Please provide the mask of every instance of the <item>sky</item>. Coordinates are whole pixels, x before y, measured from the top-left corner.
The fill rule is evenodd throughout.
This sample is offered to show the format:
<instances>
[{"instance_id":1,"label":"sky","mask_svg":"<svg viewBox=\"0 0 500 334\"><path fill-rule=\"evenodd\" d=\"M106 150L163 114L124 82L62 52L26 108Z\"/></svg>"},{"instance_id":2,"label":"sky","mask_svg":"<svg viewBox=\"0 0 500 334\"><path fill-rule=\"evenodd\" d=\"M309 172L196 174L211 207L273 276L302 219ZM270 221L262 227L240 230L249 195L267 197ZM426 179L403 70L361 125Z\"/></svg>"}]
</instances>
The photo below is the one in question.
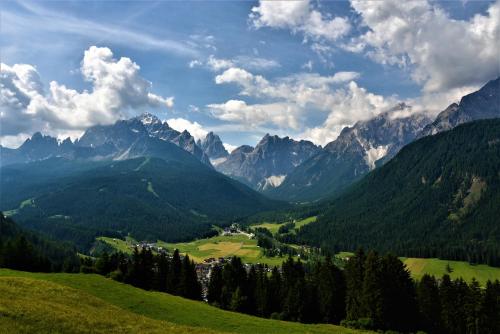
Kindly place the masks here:
<instances>
[{"instance_id":1,"label":"sky","mask_svg":"<svg viewBox=\"0 0 500 334\"><path fill-rule=\"evenodd\" d=\"M217 133L229 149L244 144L254 145L267 133L309 140L322 146L335 139L343 127L371 118L401 102L411 106L393 116L402 117L414 113L426 113L431 116L500 75L500 1L357 1L310 1L150 1L96 1L2 2L0 9L0 144L15 148L36 131L62 138L78 138L90 125L107 124L150 111L178 130L186 129L198 139L210 131Z\"/></svg>"}]
</instances>

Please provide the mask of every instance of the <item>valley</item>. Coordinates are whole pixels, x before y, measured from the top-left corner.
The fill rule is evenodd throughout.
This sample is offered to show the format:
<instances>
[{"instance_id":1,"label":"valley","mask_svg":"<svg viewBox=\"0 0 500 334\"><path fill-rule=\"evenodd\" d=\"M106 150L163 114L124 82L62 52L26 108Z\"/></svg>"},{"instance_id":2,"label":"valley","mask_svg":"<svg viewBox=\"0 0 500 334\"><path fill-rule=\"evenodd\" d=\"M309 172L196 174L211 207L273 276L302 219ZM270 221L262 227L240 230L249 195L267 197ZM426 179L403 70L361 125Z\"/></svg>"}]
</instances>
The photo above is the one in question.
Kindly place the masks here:
<instances>
[{"instance_id":1,"label":"valley","mask_svg":"<svg viewBox=\"0 0 500 334\"><path fill-rule=\"evenodd\" d=\"M500 0L468 1L431 0L161 1L79 1L18 0L1 2L0 124L0 334L146 333L199 334L500 334L500 42Z\"/></svg>"},{"instance_id":2,"label":"valley","mask_svg":"<svg viewBox=\"0 0 500 334\"><path fill-rule=\"evenodd\" d=\"M171 253L177 248L182 255L187 255L197 263L209 263L222 257L227 261L234 256L238 256L245 264L264 264L270 267L279 266L287 259L287 255L269 257L264 254L262 248L258 246L256 238L250 238L248 234L238 233L223 233L224 229L219 229L220 235L204 239L199 239L188 242L176 243L169 243L159 240L153 243L147 242L139 242L128 236L125 240L108 237L99 237L95 239L109 246L112 250L130 254L136 246L145 246L157 251L165 250ZM461 278L470 283L475 278L483 287L489 279L491 281L500 280L500 268L481 264L473 264L463 261L456 261L431 258L414 258L400 257L400 259L407 267L414 279L419 280L426 274L438 277L448 274L453 279ZM249 231L258 228L264 228L268 230L274 235L279 234L279 228L287 223L274 223L266 222L249 226ZM293 233L300 228L315 221L317 217L313 216L296 222ZM355 253L349 252L340 252L335 254L339 262L346 261ZM301 245L285 244L301 250ZM298 259L297 255L292 258Z\"/></svg>"}]
</instances>

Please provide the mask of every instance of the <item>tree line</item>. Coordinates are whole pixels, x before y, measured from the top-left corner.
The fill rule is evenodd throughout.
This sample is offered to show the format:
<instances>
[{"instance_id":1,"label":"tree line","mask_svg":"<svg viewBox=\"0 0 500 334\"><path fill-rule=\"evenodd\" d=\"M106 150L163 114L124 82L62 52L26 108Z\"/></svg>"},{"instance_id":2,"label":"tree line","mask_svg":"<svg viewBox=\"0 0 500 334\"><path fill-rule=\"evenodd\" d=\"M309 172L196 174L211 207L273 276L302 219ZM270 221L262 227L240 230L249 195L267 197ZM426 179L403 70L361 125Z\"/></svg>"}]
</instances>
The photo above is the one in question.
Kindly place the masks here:
<instances>
[{"instance_id":1,"label":"tree line","mask_svg":"<svg viewBox=\"0 0 500 334\"><path fill-rule=\"evenodd\" d=\"M276 267L269 272L263 265L255 265L245 268L240 258L234 258L223 266L213 266L208 287L207 299L210 304L221 308L268 318L309 323L332 323L354 328L394 331L405 333L420 331L428 333L463 334L496 333L500 332L500 281L488 282L485 288L481 288L475 279L469 285L462 279L452 281L447 274L438 280L426 274L420 281L414 281L403 263L393 255L380 256L375 252L365 253L360 249L346 264L344 269L338 268L328 256L323 260L308 264L288 258L283 264L280 270Z\"/></svg>"},{"instance_id":2,"label":"tree line","mask_svg":"<svg viewBox=\"0 0 500 334\"><path fill-rule=\"evenodd\" d=\"M132 285L139 288L164 292L196 300L201 300L201 285L198 280L195 265L187 255L181 258L178 250L175 250L170 257L165 251L154 255L150 248L143 247L141 250L135 247L131 257L120 252L115 252L110 255L106 252L103 252L100 257L95 260L88 258L82 260L81 271L87 273L97 273L102 275L109 276L115 280Z\"/></svg>"},{"instance_id":3,"label":"tree line","mask_svg":"<svg viewBox=\"0 0 500 334\"><path fill-rule=\"evenodd\" d=\"M0 267L17 270L37 272L57 272L61 271L68 272L78 272L80 267L80 263L74 247L66 244L52 241L38 234L26 231L15 224L11 219L6 217L0 212Z\"/></svg>"}]
</instances>

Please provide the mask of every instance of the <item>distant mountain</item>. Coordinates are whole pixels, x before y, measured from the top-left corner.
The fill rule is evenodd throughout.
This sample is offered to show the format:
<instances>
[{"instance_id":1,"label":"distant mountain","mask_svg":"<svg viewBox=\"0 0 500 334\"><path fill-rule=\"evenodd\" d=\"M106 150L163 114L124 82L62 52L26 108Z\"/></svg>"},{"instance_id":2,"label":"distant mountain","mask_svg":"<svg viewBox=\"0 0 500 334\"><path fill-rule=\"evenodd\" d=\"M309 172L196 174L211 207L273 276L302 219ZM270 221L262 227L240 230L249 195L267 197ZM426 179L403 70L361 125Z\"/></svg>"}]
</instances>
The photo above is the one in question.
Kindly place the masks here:
<instances>
[{"instance_id":1,"label":"distant mountain","mask_svg":"<svg viewBox=\"0 0 500 334\"><path fill-rule=\"evenodd\" d=\"M214 166L219 164L225 161L229 154L225 148L219 136L213 133L214 132L209 132L203 140L198 141L198 145L209 158L211 162Z\"/></svg>"},{"instance_id":2,"label":"distant mountain","mask_svg":"<svg viewBox=\"0 0 500 334\"><path fill-rule=\"evenodd\" d=\"M300 241L322 246L335 250L353 250L361 246L383 252L390 251L402 256L439 257L500 265L500 238L498 222L500 215L500 119L471 122L458 126L452 130L425 137L406 146L391 160L381 167L374 170L331 202L329 206L316 222L302 228L299 234Z\"/></svg>"},{"instance_id":3,"label":"distant mountain","mask_svg":"<svg viewBox=\"0 0 500 334\"><path fill-rule=\"evenodd\" d=\"M271 201L248 187L221 174L203 164L190 154L169 142L150 137L145 137L131 145L126 160L70 160L63 158L51 158L30 163L5 166L0 169L2 195L0 199L0 209L12 216L23 226L38 230L57 238L75 242L81 250L88 250L96 235L125 236L129 233L139 239L177 241L201 237L211 232L212 224L228 224L239 218L282 205ZM131 158L136 155L142 155L145 146L152 156Z\"/></svg>"},{"instance_id":4,"label":"distant mountain","mask_svg":"<svg viewBox=\"0 0 500 334\"><path fill-rule=\"evenodd\" d=\"M254 189L263 190L279 186L292 170L306 160L313 156L321 150L319 147L308 141L296 141L287 137L282 138L266 134L258 144L253 148L245 145L238 148L231 153L224 162L217 165L216 168L223 173L241 181L253 187Z\"/></svg>"},{"instance_id":5,"label":"distant mountain","mask_svg":"<svg viewBox=\"0 0 500 334\"><path fill-rule=\"evenodd\" d=\"M368 121L359 121L352 127L344 128L337 139L325 146L325 148L293 170L280 186L267 192L271 197L295 201L311 201L326 197L340 191L380 164L394 156L404 145L412 141L430 120L424 116L416 114L406 117L398 117L411 107L404 104L400 104L392 109Z\"/></svg>"},{"instance_id":6,"label":"distant mountain","mask_svg":"<svg viewBox=\"0 0 500 334\"><path fill-rule=\"evenodd\" d=\"M99 125L88 128L82 136L73 144L69 138L60 143L55 138L36 133L17 149L11 149L0 146L0 165L4 166L15 163L25 163L55 157L64 157L70 159L116 159L121 160L134 157L149 155L154 151L161 155L157 156L163 159L162 153L158 151L158 141L174 144L191 154L206 165L211 166L208 156L203 151L195 142L194 138L187 131L179 132L170 128L166 122L161 122L156 116L149 114L145 114L128 120L120 120L111 125ZM149 143L152 147L148 148ZM163 145L165 150L167 146Z\"/></svg>"},{"instance_id":7,"label":"distant mountain","mask_svg":"<svg viewBox=\"0 0 500 334\"><path fill-rule=\"evenodd\" d=\"M435 134L439 132L451 129L458 125L475 120L496 118L500 117L500 77L490 81L479 90L463 97L459 104L453 103L438 115L435 120L424 128L419 137Z\"/></svg>"}]
</instances>

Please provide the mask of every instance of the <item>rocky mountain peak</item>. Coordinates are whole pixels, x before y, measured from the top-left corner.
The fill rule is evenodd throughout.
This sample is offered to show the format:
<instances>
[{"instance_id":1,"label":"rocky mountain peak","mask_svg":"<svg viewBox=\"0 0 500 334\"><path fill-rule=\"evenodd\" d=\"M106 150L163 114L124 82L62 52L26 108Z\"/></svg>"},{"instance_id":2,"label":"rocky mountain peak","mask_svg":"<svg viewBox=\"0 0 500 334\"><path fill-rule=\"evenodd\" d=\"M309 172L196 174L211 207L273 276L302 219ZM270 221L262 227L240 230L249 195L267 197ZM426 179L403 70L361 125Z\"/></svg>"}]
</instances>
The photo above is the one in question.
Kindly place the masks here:
<instances>
[{"instance_id":1,"label":"rocky mountain peak","mask_svg":"<svg viewBox=\"0 0 500 334\"><path fill-rule=\"evenodd\" d=\"M496 118L500 117L500 77L490 81L479 90L463 97L458 104L454 103L449 106L439 114L434 121L425 127L418 136L422 137L435 134L444 131L449 130L460 124L474 120Z\"/></svg>"},{"instance_id":2,"label":"rocky mountain peak","mask_svg":"<svg viewBox=\"0 0 500 334\"><path fill-rule=\"evenodd\" d=\"M270 187L275 187L279 185L294 168L317 153L321 149L309 141L296 141L287 137L282 138L276 135L266 134L254 148L249 146L241 146L234 150L223 163L219 164L216 168L223 173L243 181L253 187L260 190Z\"/></svg>"},{"instance_id":3,"label":"rocky mountain peak","mask_svg":"<svg viewBox=\"0 0 500 334\"><path fill-rule=\"evenodd\" d=\"M225 158L230 155L224 147L220 137L212 132L209 132L203 140L199 142L199 145L204 152L211 160L215 160L223 158ZM222 162L220 159L218 163Z\"/></svg>"}]
</instances>

